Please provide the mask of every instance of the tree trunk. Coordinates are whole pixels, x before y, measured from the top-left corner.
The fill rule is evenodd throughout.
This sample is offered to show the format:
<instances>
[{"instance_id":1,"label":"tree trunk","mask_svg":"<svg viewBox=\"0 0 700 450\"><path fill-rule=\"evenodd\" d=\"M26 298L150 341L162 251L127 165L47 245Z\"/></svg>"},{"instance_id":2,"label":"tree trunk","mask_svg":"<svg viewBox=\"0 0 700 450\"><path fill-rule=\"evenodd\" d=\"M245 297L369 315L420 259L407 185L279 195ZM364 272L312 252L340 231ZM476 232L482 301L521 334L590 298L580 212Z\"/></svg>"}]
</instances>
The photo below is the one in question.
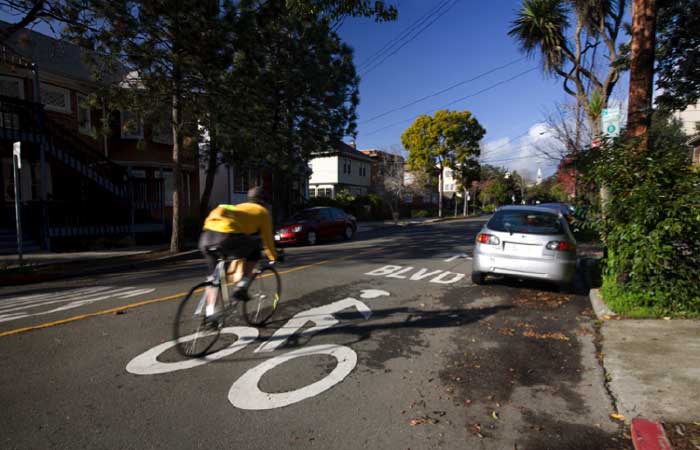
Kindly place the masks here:
<instances>
[{"instance_id":1,"label":"tree trunk","mask_svg":"<svg viewBox=\"0 0 700 450\"><path fill-rule=\"evenodd\" d=\"M468 214L468 204L467 193L467 189L463 189L463 214L466 218Z\"/></svg>"},{"instance_id":2,"label":"tree trunk","mask_svg":"<svg viewBox=\"0 0 700 450\"><path fill-rule=\"evenodd\" d=\"M216 134L215 127L211 127L210 132L210 139L209 146L206 153L208 159L207 162L206 175L204 189L201 195L200 206L200 217L205 218L209 211L209 203L218 165L217 163L218 155L218 149L216 143Z\"/></svg>"},{"instance_id":3,"label":"tree trunk","mask_svg":"<svg viewBox=\"0 0 700 450\"><path fill-rule=\"evenodd\" d=\"M645 151L647 144L647 134L651 119L653 84L655 40L657 9L657 0L633 0L633 9L630 70L628 114L628 123L627 127L628 135L632 137L643 137L638 151Z\"/></svg>"},{"instance_id":4,"label":"tree trunk","mask_svg":"<svg viewBox=\"0 0 700 450\"><path fill-rule=\"evenodd\" d=\"M182 173L180 159L182 141L181 130L181 124L180 97L178 91L173 95L172 102L172 121L173 143L173 177L172 222L172 230L170 248L170 252L175 253L181 251L182 246L181 225L182 221L181 214L181 177Z\"/></svg>"},{"instance_id":5,"label":"tree trunk","mask_svg":"<svg viewBox=\"0 0 700 450\"><path fill-rule=\"evenodd\" d=\"M441 218L443 217L443 180L443 169L441 164L440 168L439 179L439 189L438 210L438 217Z\"/></svg>"}]
</instances>

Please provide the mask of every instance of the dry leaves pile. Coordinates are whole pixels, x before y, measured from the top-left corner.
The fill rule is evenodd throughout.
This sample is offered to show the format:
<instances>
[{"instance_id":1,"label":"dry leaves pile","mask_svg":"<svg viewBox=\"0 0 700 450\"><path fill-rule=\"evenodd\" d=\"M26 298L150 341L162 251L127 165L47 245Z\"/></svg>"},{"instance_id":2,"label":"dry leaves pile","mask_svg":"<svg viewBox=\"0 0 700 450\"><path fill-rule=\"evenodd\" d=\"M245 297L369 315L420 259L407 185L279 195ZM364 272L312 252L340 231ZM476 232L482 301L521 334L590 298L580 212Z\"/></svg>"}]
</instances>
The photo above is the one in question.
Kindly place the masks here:
<instances>
[{"instance_id":1,"label":"dry leaves pile","mask_svg":"<svg viewBox=\"0 0 700 450\"><path fill-rule=\"evenodd\" d=\"M546 339L568 341L569 339L567 336L560 332L538 333L531 329L529 329L523 332L523 336L532 338L545 340Z\"/></svg>"},{"instance_id":2,"label":"dry leaves pile","mask_svg":"<svg viewBox=\"0 0 700 450\"><path fill-rule=\"evenodd\" d=\"M571 301L573 297L556 293L540 291L523 291L520 297L517 298L514 302L515 306L537 309L557 309Z\"/></svg>"}]
</instances>

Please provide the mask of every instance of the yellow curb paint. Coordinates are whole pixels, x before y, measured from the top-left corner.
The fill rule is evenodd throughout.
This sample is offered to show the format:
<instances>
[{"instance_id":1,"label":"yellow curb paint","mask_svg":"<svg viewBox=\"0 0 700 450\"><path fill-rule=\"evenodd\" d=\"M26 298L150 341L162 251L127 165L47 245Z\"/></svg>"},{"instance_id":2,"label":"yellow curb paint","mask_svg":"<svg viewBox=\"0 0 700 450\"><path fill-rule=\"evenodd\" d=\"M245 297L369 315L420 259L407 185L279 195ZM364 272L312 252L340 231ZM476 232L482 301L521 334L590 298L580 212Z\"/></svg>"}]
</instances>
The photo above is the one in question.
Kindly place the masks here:
<instances>
[{"instance_id":1,"label":"yellow curb paint","mask_svg":"<svg viewBox=\"0 0 700 450\"><path fill-rule=\"evenodd\" d=\"M35 330L47 328L65 324L99 316L121 312L127 310L162 302L174 300L185 296L187 292L179 293L168 296L134 303L96 312L71 317L51 322L0 332L0 337L9 336ZM295 272L341 260L349 259L353 257L378 251L381 249L372 249L344 257L334 258L292 268L277 273L281 275ZM274 275L270 273L262 276L261 279ZM201 288L194 292L196 293L205 290Z\"/></svg>"}]
</instances>

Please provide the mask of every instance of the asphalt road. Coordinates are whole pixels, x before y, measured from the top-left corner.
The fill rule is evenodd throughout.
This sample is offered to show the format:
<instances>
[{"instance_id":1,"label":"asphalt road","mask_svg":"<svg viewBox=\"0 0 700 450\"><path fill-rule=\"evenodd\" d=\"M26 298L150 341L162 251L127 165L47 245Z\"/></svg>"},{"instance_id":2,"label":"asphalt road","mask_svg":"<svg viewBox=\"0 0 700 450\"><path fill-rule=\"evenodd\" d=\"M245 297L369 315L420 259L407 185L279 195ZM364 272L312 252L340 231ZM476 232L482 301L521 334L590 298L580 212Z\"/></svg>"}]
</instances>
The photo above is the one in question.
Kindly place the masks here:
<instances>
[{"instance_id":1,"label":"asphalt road","mask_svg":"<svg viewBox=\"0 0 700 450\"><path fill-rule=\"evenodd\" d=\"M136 272L111 274L0 290L0 430L1 449L269 449L274 448L367 449L626 449L620 426L608 417L613 409L596 356L594 321L586 296L560 293L545 284L514 280L494 280L484 286L473 286L470 280L472 243L481 221L456 221L386 229L361 235L357 240L289 249L282 270L283 296L281 307L270 325L258 330L232 323L208 360L182 360L170 345L172 321L180 296L206 275L203 260L193 259ZM579 278L577 287L581 295L586 289Z\"/></svg>"}]
</instances>

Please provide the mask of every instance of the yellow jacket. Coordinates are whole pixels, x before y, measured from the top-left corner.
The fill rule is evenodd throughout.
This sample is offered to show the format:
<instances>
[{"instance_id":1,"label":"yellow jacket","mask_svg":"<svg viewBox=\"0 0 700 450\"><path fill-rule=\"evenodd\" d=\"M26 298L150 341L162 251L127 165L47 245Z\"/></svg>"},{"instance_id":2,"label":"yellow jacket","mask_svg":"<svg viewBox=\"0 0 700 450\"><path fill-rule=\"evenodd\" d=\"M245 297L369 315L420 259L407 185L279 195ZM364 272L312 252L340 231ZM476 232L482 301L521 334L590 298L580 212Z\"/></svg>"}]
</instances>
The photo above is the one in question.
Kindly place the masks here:
<instances>
[{"instance_id":1,"label":"yellow jacket","mask_svg":"<svg viewBox=\"0 0 700 450\"><path fill-rule=\"evenodd\" d=\"M204 230L209 230L224 233L231 233L251 235L259 233L262 239L266 255L273 262L276 258L276 254L273 236L271 215L266 208L256 203L242 203L237 205L229 205L223 204L218 206L210 212L204 223Z\"/></svg>"}]
</instances>

